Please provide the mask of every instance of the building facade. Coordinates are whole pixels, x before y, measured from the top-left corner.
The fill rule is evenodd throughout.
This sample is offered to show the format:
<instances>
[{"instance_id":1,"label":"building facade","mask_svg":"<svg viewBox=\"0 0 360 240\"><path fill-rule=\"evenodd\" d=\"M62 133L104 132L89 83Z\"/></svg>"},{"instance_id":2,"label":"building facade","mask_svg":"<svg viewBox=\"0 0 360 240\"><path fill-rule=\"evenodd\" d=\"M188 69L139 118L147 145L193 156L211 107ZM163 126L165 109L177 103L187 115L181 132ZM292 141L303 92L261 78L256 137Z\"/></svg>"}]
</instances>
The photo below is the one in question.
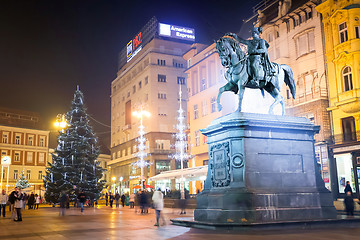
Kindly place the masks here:
<instances>
[{"instance_id":1,"label":"building facade","mask_svg":"<svg viewBox=\"0 0 360 240\"><path fill-rule=\"evenodd\" d=\"M330 112L332 127L332 135L330 141L331 162L333 183L332 189L338 197L344 196L344 190L346 181L350 181L353 191L359 194L360 160L360 84L359 76L360 68L360 1L356 0L325 0L315 9L322 14L322 19L324 27L326 56L329 85L329 98L330 106L326 109Z\"/></svg>"},{"instance_id":2,"label":"building facade","mask_svg":"<svg viewBox=\"0 0 360 240\"><path fill-rule=\"evenodd\" d=\"M216 51L216 45L214 43L209 46L201 44L194 44L190 50L183 56L187 63L187 68L185 72L187 75L187 84L189 99L187 104L189 129L188 128L189 152L192 157L188 164L190 168L208 165L208 146L206 136L202 135L200 129L206 128L213 120L221 116L234 111L236 108L236 96L232 93L224 93L221 99L223 108L221 112L217 111L216 100L219 88L226 84L227 82L224 76L226 69L222 67L218 53ZM195 194L203 189L203 183L205 179L200 179L197 181L191 181L189 184L189 190L190 194Z\"/></svg>"},{"instance_id":3,"label":"building facade","mask_svg":"<svg viewBox=\"0 0 360 240\"><path fill-rule=\"evenodd\" d=\"M257 17L258 23L263 29L261 37L269 43L268 53L271 61L281 64L287 64L292 68L296 84L296 95L294 100L292 97L289 88L283 86L281 94L285 98L286 106L286 114L288 115L307 118L316 125L320 125L320 131L315 137L315 151L318 165L326 187L331 190L331 183L328 150L328 140L331 134L330 116L326 109L329 105L328 96L328 92L323 35L321 15L315 8L321 1L308 0L292 1L291 0L283 1L276 0L274 1L265 1L266 4L257 6L256 10L258 13Z\"/></svg>"},{"instance_id":4,"label":"building facade","mask_svg":"<svg viewBox=\"0 0 360 240\"><path fill-rule=\"evenodd\" d=\"M143 117L143 123L146 140L146 150L148 154L145 160L149 165L144 168L144 178L147 179L163 171L176 169L178 164L168 156L174 152L172 146L175 141L173 135L176 131L175 126L179 104L179 89L182 88L184 102L183 106L186 106L186 76L184 72L186 63L182 56L190 47L192 39L193 30L186 28L159 23L156 18L152 18L133 40L129 42L119 56L119 68L116 79L111 84L111 160L108 164L111 170L111 185L117 189L128 192L140 182L140 168L133 165L138 159L134 156L138 150L136 140L139 135L140 120L131 114L135 111L144 110L150 113L151 117ZM169 181L163 184L174 189L174 184ZM181 31L180 35L172 31ZM147 180L147 184L155 185Z\"/></svg>"},{"instance_id":5,"label":"building facade","mask_svg":"<svg viewBox=\"0 0 360 240\"><path fill-rule=\"evenodd\" d=\"M8 109L1 109L0 112L1 117L0 134L0 147L1 157L7 156L10 157L11 161L9 168L3 168L3 177L2 188L6 189L7 178L9 183L7 187L8 191L12 191L14 187L22 172L23 172L31 187L27 188L26 191L36 193L43 196L44 186L43 179L43 175L45 175L49 152L49 131L32 128L36 127L40 117L36 114L27 112Z\"/></svg>"}]
</instances>

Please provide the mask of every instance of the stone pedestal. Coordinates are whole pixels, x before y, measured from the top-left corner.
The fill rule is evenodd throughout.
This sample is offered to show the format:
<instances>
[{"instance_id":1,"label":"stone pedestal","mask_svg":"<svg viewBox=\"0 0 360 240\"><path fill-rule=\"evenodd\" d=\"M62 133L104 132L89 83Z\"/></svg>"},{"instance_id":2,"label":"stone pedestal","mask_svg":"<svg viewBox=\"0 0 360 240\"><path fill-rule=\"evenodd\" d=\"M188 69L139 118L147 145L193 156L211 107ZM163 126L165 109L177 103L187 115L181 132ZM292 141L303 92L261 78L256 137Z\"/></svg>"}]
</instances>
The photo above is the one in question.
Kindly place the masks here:
<instances>
[{"instance_id":1,"label":"stone pedestal","mask_svg":"<svg viewBox=\"0 0 360 240\"><path fill-rule=\"evenodd\" d=\"M200 131L208 137L209 153L209 166L204 191L197 196L197 207L194 213L194 220L201 222L224 223L256 223L318 219L327 219L336 218L336 210L333 205L331 193L325 187L316 164L314 152L314 134L318 133L320 126L315 126L305 118L245 113L233 113L214 120L206 129Z\"/></svg>"}]
</instances>

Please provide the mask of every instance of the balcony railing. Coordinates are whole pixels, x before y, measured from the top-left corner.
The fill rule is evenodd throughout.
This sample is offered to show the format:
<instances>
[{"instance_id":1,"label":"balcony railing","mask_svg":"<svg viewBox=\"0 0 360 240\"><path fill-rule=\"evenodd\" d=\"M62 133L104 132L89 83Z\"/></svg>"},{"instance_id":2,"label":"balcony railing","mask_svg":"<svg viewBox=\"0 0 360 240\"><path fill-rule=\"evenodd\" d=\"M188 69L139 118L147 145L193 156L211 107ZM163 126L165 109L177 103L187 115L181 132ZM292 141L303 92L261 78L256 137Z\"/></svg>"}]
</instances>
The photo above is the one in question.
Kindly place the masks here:
<instances>
[{"instance_id":1,"label":"balcony railing","mask_svg":"<svg viewBox=\"0 0 360 240\"><path fill-rule=\"evenodd\" d=\"M351 143L355 142L360 141L360 131L356 131L358 132L343 133L343 134L332 135L330 138L330 144L340 144Z\"/></svg>"}]
</instances>

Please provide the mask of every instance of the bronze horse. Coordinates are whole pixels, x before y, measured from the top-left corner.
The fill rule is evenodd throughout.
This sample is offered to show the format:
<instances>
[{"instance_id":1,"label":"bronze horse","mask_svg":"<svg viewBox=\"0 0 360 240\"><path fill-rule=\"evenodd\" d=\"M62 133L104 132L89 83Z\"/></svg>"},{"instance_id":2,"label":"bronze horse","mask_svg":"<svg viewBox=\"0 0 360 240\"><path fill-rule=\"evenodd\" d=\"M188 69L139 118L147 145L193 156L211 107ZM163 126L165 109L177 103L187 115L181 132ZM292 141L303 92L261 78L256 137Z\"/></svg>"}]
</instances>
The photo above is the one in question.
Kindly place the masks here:
<instances>
[{"instance_id":1,"label":"bronze horse","mask_svg":"<svg viewBox=\"0 0 360 240\"><path fill-rule=\"evenodd\" d=\"M238 95L239 99L239 103L237 111L241 113L241 106L245 87L250 88L259 88L264 96L264 89L276 100L271 105L269 109L269 114L273 114L273 109L279 102L282 106L282 115L285 115L285 104L284 99L280 94L280 90L284 82L290 89L293 98L295 98L296 87L295 84L292 70L288 65L272 63L277 72L272 76L265 76L261 79L260 84L256 84L250 77L248 65L248 57L242 50L237 40L230 36L224 36L217 41L216 44L217 51L220 57L221 64L228 69L225 74L225 78L229 82L219 89L219 92L217 98L217 107L220 112L222 108L220 101L221 94L225 91L231 91Z\"/></svg>"}]
</instances>

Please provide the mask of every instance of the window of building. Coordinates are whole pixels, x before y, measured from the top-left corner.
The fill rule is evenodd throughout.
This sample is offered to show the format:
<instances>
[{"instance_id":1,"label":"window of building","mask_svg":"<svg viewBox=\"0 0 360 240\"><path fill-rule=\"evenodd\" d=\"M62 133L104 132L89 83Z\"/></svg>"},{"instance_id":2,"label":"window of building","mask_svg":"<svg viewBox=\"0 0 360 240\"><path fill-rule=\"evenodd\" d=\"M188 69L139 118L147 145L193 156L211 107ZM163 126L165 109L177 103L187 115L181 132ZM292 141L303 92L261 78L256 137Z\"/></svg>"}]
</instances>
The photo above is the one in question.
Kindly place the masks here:
<instances>
[{"instance_id":1,"label":"window of building","mask_svg":"<svg viewBox=\"0 0 360 240\"><path fill-rule=\"evenodd\" d=\"M158 110L158 115L161 116L167 116L167 113L166 108L162 107L159 107Z\"/></svg>"},{"instance_id":2,"label":"window of building","mask_svg":"<svg viewBox=\"0 0 360 240\"><path fill-rule=\"evenodd\" d=\"M354 117L346 117L348 118L343 118L342 120L343 138L344 142L352 141L356 141L356 134L355 121Z\"/></svg>"},{"instance_id":3,"label":"window of building","mask_svg":"<svg viewBox=\"0 0 360 240\"><path fill-rule=\"evenodd\" d=\"M348 40L347 27L346 22L339 24L339 42L342 43Z\"/></svg>"},{"instance_id":4,"label":"window of building","mask_svg":"<svg viewBox=\"0 0 360 240\"><path fill-rule=\"evenodd\" d=\"M212 97L211 100L211 113L217 112L216 111L216 97Z\"/></svg>"},{"instance_id":5,"label":"window of building","mask_svg":"<svg viewBox=\"0 0 360 240\"><path fill-rule=\"evenodd\" d=\"M268 35L268 42L274 41L273 40L273 34L271 31Z\"/></svg>"},{"instance_id":6,"label":"window of building","mask_svg":"<svg viewBox=\"0 0 360 240\"><path fill-rule=\"evenodd\" d=\"M353 89L352 77L351 68L348 66L347 66L343 69L342 73L343 79L343 83L344 91L348 91Z\"/></svg>"},{"instance_id":7,"label":"window of building","mask_svg":"<svg viewBox=\"0 0 360 240\"><path fill-rule=\"evenodd\" d=\"M157 62L158 60L158 65L165 66L166 64L165 60L158 59Z\"/></svg>"},{"instance_id":8,"label":"window of building","mask_svg":"<svg viewBox=\"0 0 360 240\"><path fill-rule=\"evenodd\" d=\"M202 91L206 89L206 79L204 78L202 79L201 80L200 91Z\"/></svg>"},{"instance_id":9,"label":"window of building","mask_svg":"<svg viewBox=\"0 0 360 240\"><path fill-rule=\"evenodd\" d=\"M206 144L208 141L208 137L204 135L203 136L203 144Z\"/></svg>"},{"instance_id":10,"label":"window of building","mask_svg":"<svg viewBox=\"0 0 360 240\"><path fill-rule=\"evenodd\" d=\"M360 38L360 26L355 26L355 38Z\"/></svg>"},{"instance_id":11,"label":"window of building","mask_svg":"<svg viewBox=\"0 0 360 240\"><path fill-rule=\"evenodd\" d=\"M158 93L158 99L166 99L166 93Z\"/></svg>"},{"instance_id":12,"label":"window of building","mask_svg":"<svg viewBox=\"0 0 360 240\"><path fill-rule=\"evenodd\" d=\"M169 171L170 169L170 161L168 160L156 160L155 167L156 174L157 174L164 171Z\"/></svg>"},{"instance_id":13,"label":"window of building","mask_svg":"<svg viewBox=\"0 0 360 240\"><path fill-rule=\"evenodd\" d=\"M15 180L18 179L18 170L14 170L14 178Z\"/></svg>"},{"instance_id":14,"label":"window of building","mask_svg":"<svg viewBox=\"0 0 360 240\"><path fill-rule=\"evenodd\" d=\"M39 153L39 157L38 162L40 163L44 163L45 161L45 154L43 153Z\"/></svg>"},{"instance_id":15,"label":"window of building","mask_svg":"<svg viewBox=\"0 0 360 240\"><path fill-rule=\"evenodd\" d=\"M288 88L286 91L287 100L288 99L290 99L290 92Z\"/></svg>"},{"instance_id":16,"label":"window of building","mask_svg":"<svg viewBox=\"0 0 360 240\"><path fill-rule=\"evenodd\" d=\"M20 153L19 152L15 152L14 155L14 162L20 162Z\"/></svg>"},{"instance_id":17,"label":"window of building","mask_svg":"<svg viewBox=\"0 0 360 240\"><path fill-rule=\"evenodd\" d=\"M315 51L315 44L314 31L309 31L299 36L295 39L296 43L297 51L297 56L299 57L310 52Z\"/></svg>"},{"instance_id":18,"label":"window of building","mask_svg":"<svg viewBox=\"0 0 360 240\"><path fill-rule=\"evenodd\" d=\"M208 101L204 100L202 102L202 116L206 116L207 114L207 102Z\"/></svg>"},{"instance_id":19,"label":"window of building","mask_svg":"<svg viewBox=\"0 0 360 240\"><path fill-rule=\"evenodd\" d=\"M138 84L138 88L141 89L142 87L142 82L141 80Z\"/></svg>"},{"instance_id":20,"label":"window of building","mask_svg":"<svg viewBox=\"0 0 360 240\"><path fill-rule=\"evenodd\" d=\"M276 31L276 38L279 38L279 31Z\"/></svg>"},{"instance_id":21,"label":"window of building","mask_svg":"<svg viewBox=\"0 0 360 240\"><path fill-rule=\"evenodd\" d=\"M208 165L208 161L210 160L203 160L203 166L204 166Z\"/></svg>"},{"instance_id":22,"label":"window of building","mask_svg":"<svg viewBox=\"0 0 360 240\"><path fill-rule=\"evenodd\" d=\"M198 119L199 117L198 106L196 103L194 106L194 119Z\"/></svg>"},{"instance_id":23,"label":"window of building","mask_svg":"<svg viewBox=\"0 0 360 240\"><path fill-rule=\"evenodd\" d=\"M38 173L38 179L41 180L43 179L43 173L44 172L40 171Z\"/></svg>"},{"instance_id":24,"label":"window of building","mask_svg":"<svg viewBox=\"0 0 360 240\"><path fill-rule=\"evenodd\" d=\"M144 84L147 85L148 83L148 77L145 77L144 83L145 82Z\"/></svg>"},{"instance_id":25,"label":"window of building","mask_svg":"<svg viewBox=\"0 0 360 240\"><path fill-rule=\"evenodd\" d=\"M287 32L290 32L290 22L288 21L286 21L286 24Z\"/></svg>"},{"instance_id":26,"label":"window of building","mask_svg":"<svg viewBox=\"0 0 360 240\"><path fill-rule=\"evenodd\" d=\"M3 132L2 139L2 143L8 143L9 139L8 141L9 135L9 133L5 132Z\"/></svg>"},{"instance_id":27,"label":"window of building","mask_svg":"<svg viewBox=\"0 0 360 240\"><path fill-rule=\"evenodd\" d=\"M39 140L39 145L40 147L44 147L45 145L45 141L44 137L40 137Z\"/></svg>"},{"instance_id":28,"label":"window of building","mask_svg":"<svg viewBox=\"0 0 360 240\"><path fill-rule=\"evenodd\" d=\"M34 138L33 136L29 136L28 139L28 144L29 146L33 146L33 142Z\"/></svg>"},{"instance_id":29,"label":"window of building","mask_svg":"<svg viewBox=\"0 0 360 240\"><path fill-rule=\"evenodd\" d=\"M166 75L160 75L159 73L158 78L158 82L166 82Z\"/></svg>"},{"instance_id":30,"label":"window of building","mask_svg":"<svg viewBox=\"0 0 360 240\"><path fill-rule=\"evenodd\" d=\"M194 133L195 137L194 138L195 142L195 146L200 146L200 134L199 130L196 130Z\"/></svg>"},{"instance_id":31,"label":"window of building","mask_svg":"<svg viewBox=\"0 0 360 240\"><path fill-rule=\"evenodd\" d=\"M27 152L26 162L28 163L32 163L33 159L33 152Z\"/></svg>"},{"instance_id":32,"label":"window of building","mask_svg":"<svg viewBox=\"0 0 360 240\"><path fill-rule=\"evenodd\" d=\"M31 170L27 170L26 175L26 179L31 179Z\"/></svg>"},{"instance_id":33,"label":"window of building","mask_svg":"<svg viewBox=\"0 0 360 240\"><path fill-rule=\"evenodd\" d=\"M307 19L311 19L312 17L312 9L308 12L307 13Z\"/></svg>"},{"instance_id":34,"label":"window of building","mask_svg":"<svg viewBox=\"0 0 360 240\"><path fill-rule=\"evenodd\" d=\"M191 65L191 59L188 59L187 62L187 67L189 68Z\"/></svg>"},{"instance_id":35,"label":"window of building","mask_svg":"<svg viewBox=\"0 0 360 240\"><path fill-rule=\"evenodd\" d=\"M184 85L185 85L185 78L183 77L177 77L177 84Z\"/></svg>"},{"instance_id":36,"label":"window of building","mask_svg":"<svg viewBox=\"0 0 360 240\"><path fill-rule=\"evenodd\" d=\"M130 91L127 92L127 96L129 99L130 95Z\"/></svg>"},{"instance_id":37,"label":"window of building","mask_svg":"<svg viewBox=\"0 0 360 240\"><path fill-rule=\"evenodd\" d=\"M18 144L19 145L21 141L21 139L20 135L16 135L15 138L15 144Z\"/></svg>"},{"instance_id":38,"label":"window of building","mask_svg":"<svg viewBox=\"0 0 360 240\"><path fill-rule=\"evenodd\" d=\"M136 91L136 86L134 84L133 89L133 95Z\"/></svg>"}]
</instances>

